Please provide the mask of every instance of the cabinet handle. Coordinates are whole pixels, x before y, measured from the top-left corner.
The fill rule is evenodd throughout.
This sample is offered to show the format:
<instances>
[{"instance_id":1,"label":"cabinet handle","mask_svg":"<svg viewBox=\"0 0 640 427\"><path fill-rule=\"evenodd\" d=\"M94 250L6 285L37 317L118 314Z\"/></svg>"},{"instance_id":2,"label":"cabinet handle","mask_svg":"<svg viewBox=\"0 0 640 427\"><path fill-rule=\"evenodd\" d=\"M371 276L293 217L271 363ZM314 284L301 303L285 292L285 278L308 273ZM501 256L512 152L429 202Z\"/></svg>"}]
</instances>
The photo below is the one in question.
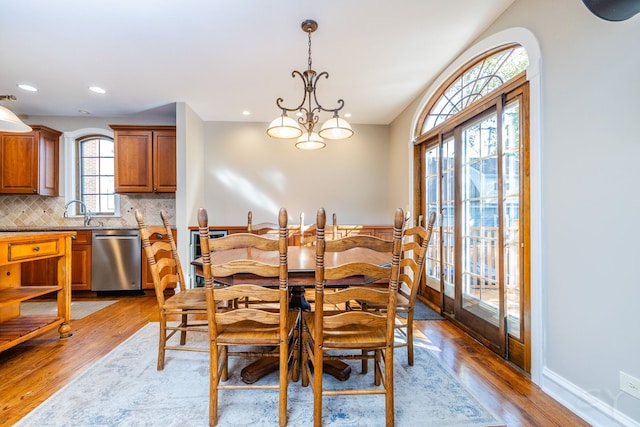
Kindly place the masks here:
<instances>
[{"instance_id":1,"label":"cabinet handle","mask_svg":"<svg viewBox=\"0 0 640 427\"><path fill-rule=\"evenodd\" d=\"M39 252L40 251L40 247L38 246L37 246L32 249L36 252Z\"/></svg>"},{"instance_id":2,"label":"cabinet handle","mask_svg":"<svg viewBox=\"0 0 640 427\"><path fill-rule=\"evenodd\" d=\"M73 240L76 240L77 236L75 235L71 236L72 241Z\"/></svg>"}]
</instances>

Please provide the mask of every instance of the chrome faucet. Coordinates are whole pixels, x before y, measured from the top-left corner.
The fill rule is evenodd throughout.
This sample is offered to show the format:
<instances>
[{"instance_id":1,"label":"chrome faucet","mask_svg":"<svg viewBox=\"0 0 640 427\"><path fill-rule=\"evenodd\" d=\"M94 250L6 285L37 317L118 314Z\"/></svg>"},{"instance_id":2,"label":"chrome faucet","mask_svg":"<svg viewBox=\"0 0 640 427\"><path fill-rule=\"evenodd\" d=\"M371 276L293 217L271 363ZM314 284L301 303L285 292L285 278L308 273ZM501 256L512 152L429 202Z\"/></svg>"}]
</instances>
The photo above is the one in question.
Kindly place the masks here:
<instances>
[{"instance_id":1,"label":"chrome faucet","mask_svg":"<svg viewBox=\"0 0 640 427\"><path fill-rule=\"evenodd\" d=\"M93 213L88 209L86 205L82 200L75 199L70 201L65 205L65 210L63 215L65 218L68 217L68 208L72 203L76 203L80 205L81 207L80 213L84 215L84 226L88 226L91 222Z\"/></svg>"}]
</instances>

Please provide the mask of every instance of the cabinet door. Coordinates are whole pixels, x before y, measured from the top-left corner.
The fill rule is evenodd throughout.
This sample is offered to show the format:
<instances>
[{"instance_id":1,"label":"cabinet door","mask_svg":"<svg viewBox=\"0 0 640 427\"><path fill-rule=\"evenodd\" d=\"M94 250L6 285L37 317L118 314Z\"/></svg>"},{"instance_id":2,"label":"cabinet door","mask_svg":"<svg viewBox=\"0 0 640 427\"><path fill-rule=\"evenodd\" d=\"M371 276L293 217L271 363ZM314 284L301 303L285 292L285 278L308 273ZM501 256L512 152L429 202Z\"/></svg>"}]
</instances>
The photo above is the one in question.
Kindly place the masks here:
<instances>
[{"instance_id":1,"label":"cabinet door","mask_svg":"<svg viewBox=\"0 0 640 427\"><path fill-rule=\"evenodd\" d=\"M141 286L143 290L153 290L155 289L152 276L145 252L141 247L142 255L142 261L144 264L142 270L142 281ZM160 241L167 240L167 235L160 235L156 233L150 236L150 243L152 244L155 242ZM177 233L176 230L172 230L174 241L177 237Z\"/></svg>"},{"instance_id":2,"label":"cabinet door","mask_svg":"<svg viewBox=\"0 0 640 427\"><path fill-rule=\"evenodd\" d=\"M33 194L37 193L38 170L38 141L33 133L27 134L4 134L0 136L0 156L2 169L0 176L0 192L14 194Z\"/></svg>"},{"instance_id":3,"label":"cabinet door","mask_svg":"<svg viewBox=\"0 0 640 427\"><path fill-rule=\"evenodd\" d=\"M152 173L153 169L152 160L152 156L153 144L152 140L153 132L146 130L124 130L115 132L114 150L115 162L115 190L120 193L135 192L153 192L153 182Z\"/></svg>"},{"instance_id":4,"label":"cabinet door","mask_svg":"<svg viewBox=\"0 0 640 427\"><path fill-rule=\"evenodd\" d=\"M72 239L72 269L71 273L72 279L72 290L87 290L87 291L91 290L91 249L92 236L91 231L83 230L78 230L74 239Z\"/></svg>"},{"instance_id":5,"label":"cabinet door","mask_svg":"<svg viewBox=\"0 0 640 427\"><path fill-rule=\"evenodd\" d=\"M39 133L39 169L38 192L40 195L53 196L58 196L59 192L59 134L46 130L41 130Z\"/></svg>"},{"instance_id":6,"label":"cabinet door","mask_svg":"<svg viewBox=\"0 0 640 427\"><path fill-rule=\"evenodd\" d=\"M15 194L38 194L48 196L57 196L59 191L59 142L60 132L43 126L32 126L34 131L26 133L0 133L0 193Z\"/></svg>"},{"instance_id":7,"label":"cabinet door","mask_svg":"<svg viewBox=\"0 0 640 427\"><path fill-rule=\"evenodd\" d=\"M162 131L154 131L153 136L153 154L154 188L154 192L176 192L176 135L175 131L164 130Z\"/></svg>"}]
</instances>

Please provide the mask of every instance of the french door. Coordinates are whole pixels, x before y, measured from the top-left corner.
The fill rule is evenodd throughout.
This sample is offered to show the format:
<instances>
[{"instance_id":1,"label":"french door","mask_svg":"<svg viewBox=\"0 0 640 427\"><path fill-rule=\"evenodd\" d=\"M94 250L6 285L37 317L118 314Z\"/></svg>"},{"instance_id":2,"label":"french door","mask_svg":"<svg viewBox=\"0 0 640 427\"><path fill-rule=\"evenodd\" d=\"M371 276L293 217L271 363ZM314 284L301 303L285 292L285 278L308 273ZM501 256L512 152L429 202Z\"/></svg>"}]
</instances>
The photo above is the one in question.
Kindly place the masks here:
<instances>
[{"instance_id":1,"label":"french door","mask_svg":"<svg viewBox=\"0 0 640 427\"><path fill-rule=\"evenodd\" d=\"M529 196L528 169L528 114L527 85L523 84L455 121L420 144L421 172L420 210L424 217L434 210L439 214L426 264L424 285L439 295L443 314L502 356L528 371L530 362L528 319L529 314L528 289L528 200Z\"/></svg>"}]
</instances>

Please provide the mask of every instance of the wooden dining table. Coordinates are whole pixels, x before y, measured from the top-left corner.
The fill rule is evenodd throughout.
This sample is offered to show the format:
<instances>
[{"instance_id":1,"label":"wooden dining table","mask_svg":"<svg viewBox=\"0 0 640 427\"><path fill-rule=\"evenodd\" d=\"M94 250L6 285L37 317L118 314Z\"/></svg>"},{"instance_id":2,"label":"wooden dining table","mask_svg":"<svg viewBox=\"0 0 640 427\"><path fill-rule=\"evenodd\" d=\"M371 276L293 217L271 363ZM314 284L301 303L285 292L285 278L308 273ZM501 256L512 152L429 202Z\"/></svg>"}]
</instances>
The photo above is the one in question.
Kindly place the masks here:
<instances>
[{"instance_id":1,"label":"wooden dining table","mask_svg":"<svg viewBox=\"0 0 640 427\"><path fill-rule=\"evenodd\" d=\"M305 310L309 310L310 306L304 298L304 289L315 287L316 246L289 246L287 255L289 279L288 283L292 293L290 308L299 307ZM355 248L341 252L331 252L325 254L325 264L327 268L354 262L365 262L377 264L383 264L391 262L391 254L382 253L362 248ZM267 263L276 263L279 255L275 252L244 248L212 252L211 257L211 264L216 265L226 263L231 261L243 259ZM239 283L254 283L262 286L277 287L279 284L277 279L267 279L246 274L238 274L228 277L215 277L216 282L231 285ZM361 276L353 276L353 277L336 281L327 280L324 288L352 286L370 284L374 280ZM202 277L202 258L200 257L191 262L196 267L196 275Z\"/></svg>"},{"instance_id":2,"label":"wooden dining table","mask_svg":"<svg viewBox=\"0 0 640 427\"><path fill-rule=\"evenodd\" d=\"M299 308L305 311L310 311L310 305L305 297L305 288L313 288L315 284L316 252L315 246L288 246L287 260L289 277L288 282L291 294L289 308ZM349 263L360 262L365 262L383 265L391 262L391 253L382 253L363 248L354 248L346 251L325 253L325 267L332 267ZM243 259L269 263L277 263L279 256L277 252L243 248L211 252L211 264L216 265ZM271 358L264 358L252 363L243 369L241 375L244 381L249 383L257 381L261 377L277 369L277 359ZM278 279L264 278L247 274L237 274L232 276L214 278L217 283L230 285L242 283L254 283L262 286L279 287ZM326 361L324 371L343 381L349 378L351 370L349 365L341 361ZM337 281L326 280L325 288L353 286L371 284L375 279L362 276L355 276ZM196 271L196 275L202 277L202 257L192 261Z\"/></svg>"}]
</instances>

